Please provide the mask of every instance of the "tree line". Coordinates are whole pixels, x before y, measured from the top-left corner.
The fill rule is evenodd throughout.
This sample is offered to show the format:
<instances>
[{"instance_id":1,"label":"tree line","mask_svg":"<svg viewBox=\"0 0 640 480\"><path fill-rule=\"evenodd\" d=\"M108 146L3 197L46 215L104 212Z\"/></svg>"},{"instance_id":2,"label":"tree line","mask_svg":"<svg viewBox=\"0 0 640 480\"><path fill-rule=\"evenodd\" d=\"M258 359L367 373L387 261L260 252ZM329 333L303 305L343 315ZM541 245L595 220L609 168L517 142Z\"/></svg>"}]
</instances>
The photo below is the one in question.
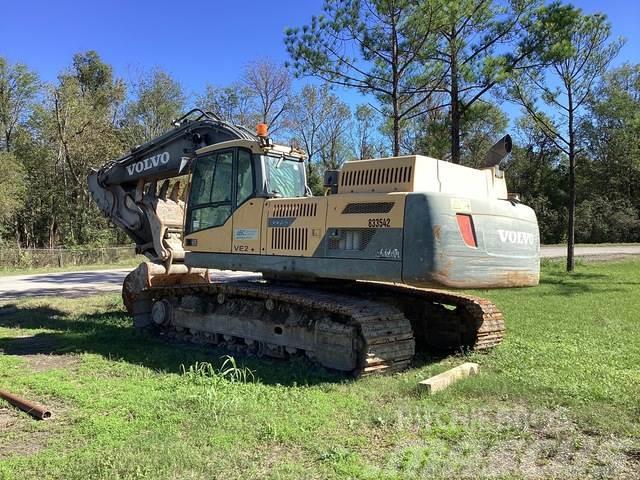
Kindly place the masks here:
<instances>
[{"instance_id":1,"label":"tree line","mask_svg":"<svg viewBox=\"0 0 640 480\"><path fill-rule=\"evenodd\" d=\"M271 135L279 141L293 144L307 151L309 183L316 194L322 193L321 173L349 159L419 153L474 167L481 166L487 149L508 129L510 121L503 108L507 102L520 107L521 117L511 120L515 147L505 165L509 187L537 211L543 243L640 241L640 194L637 187L640 174L640 65L610 66L623 42L611 37L611 26L603 14L586 14L569 4L524 0L325 0L322 14L311 17L308 24L286 30L284 42L291 59L284 65L263 58L248 62L243 71L224 85L207 85L203 92L190 93L165 70L155 68L125 82L93 51L76 53L54 82L42 82L30 67L0 58L0 234L3 243L31 247L118 243L126 240L99 215L88 196L85 181L87 171L166 131L181 113L193 106L214 112L226 120L252 128L258 122L268 123ZM336 87L362 93L360 105L349 105L339 98ZM570 254L567 268L574 268Z\"/></svg>"}]
</instances>

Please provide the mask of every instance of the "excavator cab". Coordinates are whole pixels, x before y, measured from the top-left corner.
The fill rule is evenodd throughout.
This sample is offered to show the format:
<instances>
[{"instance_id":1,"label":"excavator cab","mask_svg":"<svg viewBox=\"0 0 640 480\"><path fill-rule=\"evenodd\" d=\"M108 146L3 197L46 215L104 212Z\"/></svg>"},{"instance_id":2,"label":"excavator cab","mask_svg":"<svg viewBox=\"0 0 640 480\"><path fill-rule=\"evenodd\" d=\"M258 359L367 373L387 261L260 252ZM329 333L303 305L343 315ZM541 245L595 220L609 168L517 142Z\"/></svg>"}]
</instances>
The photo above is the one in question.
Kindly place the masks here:
<instances>
[{"instance_id":1,"label":"excavator cab","mask_svg":"<svg viewBox=\"0 0 640 480\"><path fill-rule=\"evenodd\" d=\"M191 176L185 220L185 247L193 251L258 253L262 210L265 200L276 198L300 198L308 195L303 153L293 149L274 145L270 143L242 140L235 140L206 147L197 151L191 167ZM245 243L234 245L234 239Z\"/></svg>"},{"instance_id":2,"label":"excavator cab","mask_svg":"<svg viewBox=\"0 0 640 480\"><path fill-rule=\"evenodd\" d=\"M305 196L307 191L303 159L300 155L286 155L282 152L272 151L255 153L245 141L232 141L225 144L205 148L203 153L199 152L193 163L185 230L187 234L223 225L239 207L251 198L277 198L281 197L292 198Z\"/></svg>"}]
</instances>

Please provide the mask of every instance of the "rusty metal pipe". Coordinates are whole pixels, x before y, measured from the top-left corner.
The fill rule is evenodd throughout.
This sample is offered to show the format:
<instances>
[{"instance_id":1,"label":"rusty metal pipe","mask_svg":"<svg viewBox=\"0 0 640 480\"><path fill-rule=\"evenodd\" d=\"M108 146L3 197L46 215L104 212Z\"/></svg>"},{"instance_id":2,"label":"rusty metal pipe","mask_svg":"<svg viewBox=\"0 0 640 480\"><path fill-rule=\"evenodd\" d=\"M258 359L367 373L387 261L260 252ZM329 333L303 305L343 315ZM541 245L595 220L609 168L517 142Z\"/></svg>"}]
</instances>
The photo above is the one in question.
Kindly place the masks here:
<instances>
[{"instance_id":1,"label":"rusty metal pipe","mask_svg":"<svg viewBox=\"0 0 640 480\"><path fill-rule=\"evenodd\" d=\"M51 418L52 415L50 410L39 404L27 400L4 390L0 390L0 397L16 407L24 411L37 419L45 420Z\"/></svg>"}]
</instances>

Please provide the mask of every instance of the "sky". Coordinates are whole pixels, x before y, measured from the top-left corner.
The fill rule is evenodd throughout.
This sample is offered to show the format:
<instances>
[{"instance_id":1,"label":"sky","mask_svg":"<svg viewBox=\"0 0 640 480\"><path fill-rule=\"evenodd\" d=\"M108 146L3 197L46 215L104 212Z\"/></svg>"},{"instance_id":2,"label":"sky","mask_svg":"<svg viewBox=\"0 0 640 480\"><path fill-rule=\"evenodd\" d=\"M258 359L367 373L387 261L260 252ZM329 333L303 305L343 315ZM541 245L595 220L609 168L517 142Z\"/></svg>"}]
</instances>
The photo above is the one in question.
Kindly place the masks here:
<instances>
[{"instance_id":1,"label":"sky","mask_svg":"<svg viewBox=\"0 0 640 480\"><path fill-rule=\"evenodd\" d=\"M55 81L57 74L70 65L73 53L95 49L106 62L112 65L117 76L133 81L139 73L158 66L179 80L189 95L202 92L206 84L224 85L238 79L247 62L264 57L283 62L288 58L283 40L285 28L307 24L313 14L321 13L322 0L210 0L206 1L130 0L73 1L65 0L0 0L0 55L12 62L25 63L46 81ZM627 41L615 63L640 62L640 1L603 0L574 0L574 4L586 13L605 12L612 23L614 36L624 36ZM342 92L341 96L349 103L363 101L356 92Z\"/></svg>"}]
</instances>

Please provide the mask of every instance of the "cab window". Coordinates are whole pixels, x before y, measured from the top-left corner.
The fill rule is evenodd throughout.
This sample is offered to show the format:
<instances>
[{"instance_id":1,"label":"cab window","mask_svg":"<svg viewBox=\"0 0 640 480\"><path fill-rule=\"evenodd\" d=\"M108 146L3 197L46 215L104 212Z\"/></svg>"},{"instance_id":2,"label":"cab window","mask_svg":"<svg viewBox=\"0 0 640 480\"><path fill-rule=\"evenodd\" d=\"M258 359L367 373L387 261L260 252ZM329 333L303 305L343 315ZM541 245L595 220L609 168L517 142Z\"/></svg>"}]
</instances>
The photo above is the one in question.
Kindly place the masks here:
<instances>
[{"instance_id":1,"label":"cab window","mask_svg":"<svg viewBox=\"0 0 640 480\"><path fill-rule=\"evenodd\" d=\"M304 164L297 161L279 157L266 156L266 165L269 193L275 194L281 197L301 197L305 196L305 187Z\"/></svg>"},{"instance_id":2,"label":"cab window","mask_svg":"<svg viewBox=\"0 0 640 480\"><path fill-rule=\"evenodd\" d=\"M245 150L238 150L237 173L237 190L236 206L239 206L253 194L254 190L254 184L252 168L251 154Z\"/></svg>"},{"instance_id":3,"label":"cab window","mask_svg":"<svg viewBox=\"0 0 640 480\"><path fill-rule=\"evenodd\" d=\"M187 233L191 233L196 231L221 225L230 217L232 210L232 200L233 151L216 152L217 153L197 159L193 172L189 205L189 212L187 224Z\"/></svg>"}]
</instances>

